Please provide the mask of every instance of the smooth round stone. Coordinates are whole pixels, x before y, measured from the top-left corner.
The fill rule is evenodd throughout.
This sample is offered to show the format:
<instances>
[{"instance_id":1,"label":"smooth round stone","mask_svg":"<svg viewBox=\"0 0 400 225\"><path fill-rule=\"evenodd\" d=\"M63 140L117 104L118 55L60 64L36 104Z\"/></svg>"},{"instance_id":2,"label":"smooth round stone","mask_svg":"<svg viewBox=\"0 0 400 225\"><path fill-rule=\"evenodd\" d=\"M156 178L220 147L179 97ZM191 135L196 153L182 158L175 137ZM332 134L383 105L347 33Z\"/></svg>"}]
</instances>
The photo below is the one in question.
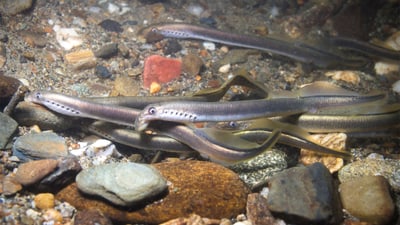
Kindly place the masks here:
<instances>
[{"instance_id":1,"label":"smooth round stone","mask_svg":"<svg viewBox=\"0 0 400 225\"><path fill-rule=\"evenodd\" d=\"M143 164L133 163L111 163L89 168L80 172L76 178L77 185L80 190L85 193L102 197L117 205L124 206L130 206L139 203L143 200L157 195L166 190L167 186L165 179L161 176L159 172L151 166Z\"/></svg>"}]
</instances>

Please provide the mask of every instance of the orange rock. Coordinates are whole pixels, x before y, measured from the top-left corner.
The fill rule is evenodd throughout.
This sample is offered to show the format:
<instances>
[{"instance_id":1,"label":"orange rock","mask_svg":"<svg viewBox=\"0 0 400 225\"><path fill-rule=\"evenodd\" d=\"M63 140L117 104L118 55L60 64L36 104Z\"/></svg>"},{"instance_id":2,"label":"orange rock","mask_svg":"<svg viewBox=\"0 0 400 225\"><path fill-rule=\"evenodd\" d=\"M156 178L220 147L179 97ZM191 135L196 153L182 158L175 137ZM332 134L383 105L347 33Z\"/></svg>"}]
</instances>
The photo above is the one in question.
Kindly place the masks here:
<instances>
[{"instance_id":1,"label":"orange rock","mask_svg":"<svg viewBox=\"0 0 400 225\"><path fill-rule=\"evenodd\" d=\"M19 166L15 177L17 181L23 185L27 186L33 184L37 182L54 170L55 170L58 164L58 161L54 159L45 159L43 160L37 160L24 163Z\"/></svg>"},{"instance_id":2,"label":"orange rock","mask_svg":"<svg viewBox=\"0 0 400 225\"><path fill-rule=\"evenodd\" d=\"M161 84L168 82L180 76L182 68L182 63L180 60L167 58L157 55L153 55L146 58L144 65L143 80L143 84L145 88L150 88L151 83L155 82Z\"/></svg>"},{"instance_id":3,"label":"orange rock","mask_svg":"<svg viewBox=\"0 0 400 225\"><path fill-rule=\"evenodd\" d=\"M34 199L35 205L38 209L48 209L53 208L55 203L54 200L54 195L50 193L41 193L37 195L36 195Z\"/></svg>"},{"instance_id":4,"label":"orange rock","mask_svg":"<svg viewBox=\"0 0 400 225\"><path fill-rule=\"evenodd\" d=\"M157 164L152 165L171 183L168 187L168 194L160 200L147 205L127 210L109 204L105 201L85 196L79 192L75 183L68 186L59 192L55 197L61 201L67 201L79 210L94 208L101 210L104 214L113 220L125 223L132 223L159 224L172 219L182 217L186 217L193 213L209 218L231 218L245 211L247 194L250 192L247 187L234 172L222 166L210 162L196 161L177 161Z\"/></svg>"}]
</instances>

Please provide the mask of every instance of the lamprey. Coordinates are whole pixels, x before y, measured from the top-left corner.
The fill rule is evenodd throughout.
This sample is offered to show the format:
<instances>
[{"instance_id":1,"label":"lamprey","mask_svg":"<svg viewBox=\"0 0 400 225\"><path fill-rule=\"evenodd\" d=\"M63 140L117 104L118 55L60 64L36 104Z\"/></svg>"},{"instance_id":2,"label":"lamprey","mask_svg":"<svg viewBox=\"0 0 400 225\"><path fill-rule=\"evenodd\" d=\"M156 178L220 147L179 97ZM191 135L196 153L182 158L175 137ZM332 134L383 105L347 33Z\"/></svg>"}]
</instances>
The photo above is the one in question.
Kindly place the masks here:
<instances>
[{"instance_id":1,"label":"lamprey","mask_svg":"<svg viewBox=\"0 0 400 225\"><path fill-rule=\"evenodd\" d=\"M385 94L380 93L372 95L325 95L322 93L318 96L306 96L295 98L280 98L222 102L197 102L187 101L159 103L149 105L143 109L136 119L135 124L135 128L140 131L145 130L151 120L160 120L178 122L184 122L232 121L253 119L263 117L284 116L308 112L316 111L321 108L326 107L331 107L358 104L379 100L385 97Z\"/></svg>"},{"instance_id":2,"label":"lamprey","mask_svg":"<svg viewBox=\"0 0 400 225\"><path fill-rule=\"evenodd\" d=\"M234 122L234 125L230 122L219 123L215 126L225 130L227 129L233 131L234 134L248 140L257 142L261 140L265 140L266 135L268 135L275 129L279 128L281 131L281 136L278 142L283 144L306 149L321 153L333 155L345 158L350 158L350 153L325 147L317 143L306 130L294 125L277 121L273 121L267 118L258 119L240 122ZM213 136L211 132L207 132L208 136L219 140L218 144L225 146L230 141L226 140L221 140L221 137ZM243 123L242 127L236 123Z\"/></svg>"},{"instance_id":3,"label":"lamprey","mask_svg":"<svg viewBox=\"0 0 400 225\"><path fill-rule=\"evenodd\" d=\"M157 126L157 130L162 134L176 139L190 146L197 151L204 157L216 162L227 165L232 164L249 159L256 156L261 153L271 148L278 140L280 136L280 130L274 130L262 144L255 148L239 151L224 147L209 141L197 132L196 128L192 128L189 126L178 124L173 124L163 123ZM239 137L232 135L232 139Z\"/></svg>"},{"instance_id":4,"label":"lamprey","mask_svg":"<svg viewBox=\"0 0 400 225\"><path fill-rule=\"evenodd\" d=\"M347 133L356 132L363 132L384 130L395 127L400 125L400 108L398 103L394 105L382 106L382 113L375 112L375 113L360 114L356 115L342 114L304 114L290 121L292 122L300 127L301 127L309 132L316 133L343 132ZM392 110L388 111L384 109L389 107L393 109L397 108L397 110Z\"/></svg>"},{"instance_id":5,"label":"lamprey","mask_svg":"<svg viewBox=\"0 0 400 225\"><path fill-rule=\"evenodd\" d=\"M162 37L188 39L195 39L213 42L239 47L255 49L265 51L274 54L287 57L300 62L308 64L312 64L319 67L326 68L339 65L354 66L360 66L366 63L363 61L353 60L341 56L341 55L326 51L322 48L316 50L312 47L307 47L306 44L286 41L270 38L260 38L253 36L231 33L222 31L215 29L199 26L181 23L174 23L170 24L166 24L154 25L150 27L148 32L146 35L148 40L152 39L156 40Z\"/></svg>"},{"instance_id":6,"label":"lamprey","mask_svg":"<svg viewBox=\"0 0 400 225\"><path fill-rule=\"evenodd\" d=\"M101 120L124 125L132 126L135 119L139 113L139 111L135 109L124 107L116 107L113 105L99 104L91 101L85 100L79 98L56 93L44 91L35 91L30 93L25 97L25 101L27 101L43 105L48 108L54 111L65 115L79 117L95 119Z\"/></svg>"},{"instance_id":7,"label":"lamprey","mask_svg":"<svg viewBox=\"0 0 400 225\"><path fill-rule=\"evenodd\" d=\"M339 48L356 51L363 54L367 55L372 58L376 58L386 60L397 62L400 62L400 51L396 51L383 48L379 46L360 41L355 40L353 39L341 37L330 37L329 40L330 44L335 46Z\"/></svg>"}]
</instances>

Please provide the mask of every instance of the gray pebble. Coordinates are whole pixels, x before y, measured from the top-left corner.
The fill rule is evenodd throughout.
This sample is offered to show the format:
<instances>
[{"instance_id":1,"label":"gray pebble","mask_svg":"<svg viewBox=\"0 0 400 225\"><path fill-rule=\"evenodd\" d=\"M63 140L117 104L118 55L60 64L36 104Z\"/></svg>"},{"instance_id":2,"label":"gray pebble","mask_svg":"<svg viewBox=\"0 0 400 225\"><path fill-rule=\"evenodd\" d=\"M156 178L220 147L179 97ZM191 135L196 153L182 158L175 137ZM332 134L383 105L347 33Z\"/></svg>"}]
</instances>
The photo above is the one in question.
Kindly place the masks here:
<instances>
[{"instance_id":1,"label":"gray pebble","mask_svg":"<svg viewBox=\"0 0 400 225\"><path fill-rule=\"evenodd\" d=\"M268 208L276 215L284 220L288 223L301 224L337 224L342 217L339 201L338 193L333 184L333 180L329 171L322 163L316 163L306 167L296 167L288 169L272 177L269 183L270 190L267 199Z\"/></svg>"},{"instance_id":2,"label":"gray pebble","mask_svg":"<svg viewBox=\"0 0 400 225\"><path fill-rule=\"evenodd\" d=\"M11 136L13 135L16 130L18 125L17 122L10 117L2 113L0 113L0 125L1 123L0 130L0 149L4 149L6 146Z\"/></svg>"},{"instance_id":3,"label":"gray pebble","mask_svg":"<svg viewBox=\"0 0 400 225\"><path fill-rule=\"evenodd\" d=\"M67 146L64 139L53 132L43 132L37 133L27 134L23 136L17 138L12 148L13 152L13 155L17 156L21 161L27 161L39 159L56 159L62 157L66 157L68 154Z\"/></svg>"},{"instance_id":4,"label":"gray pebble","mask_svg":"<svg viewBox=\"0 0 400 225\"><path fill-rule=\"evenodd\" d=\"M79 173L76 178L77 185L80 190L85 193L102 197L117 205L124 206L129 206L140 203L143 200L157 195L166 190L167 186L165 179L160 175L158 171L151 166L145 164L131 163L112 163L89 168L84 170Z\"/></svg>"},{"instance_id":5,"label":"gray pebble","mask_svg":"<svg viewBox=\"0 0 400 225\"><path fill-rule=\"evenodd\" d=\"M118 52L118 44L114 43L110 43L103 46L98 50L95 52L94 53L96 57L103 58L109 58L117 54Z\"/></svg>"}]
</instances>

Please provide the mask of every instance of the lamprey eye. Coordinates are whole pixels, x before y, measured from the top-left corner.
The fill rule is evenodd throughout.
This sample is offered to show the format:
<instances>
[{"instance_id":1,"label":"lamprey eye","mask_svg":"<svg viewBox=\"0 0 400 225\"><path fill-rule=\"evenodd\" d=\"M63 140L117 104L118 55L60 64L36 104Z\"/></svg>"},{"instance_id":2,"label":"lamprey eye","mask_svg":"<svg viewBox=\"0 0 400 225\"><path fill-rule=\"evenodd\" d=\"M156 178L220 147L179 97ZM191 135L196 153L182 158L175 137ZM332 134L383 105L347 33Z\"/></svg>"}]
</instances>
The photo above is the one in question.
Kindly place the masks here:
<instances>
[{"instance_id":1,"label":"lamprey eye","mask_svg":"<svg viewBox=\"0 0 400 225\"><path fill-rule=\"evenodd\" d=\"M157 28L153 27L152 27L150 31L153 33L158 33L159 31Z\"/></svg>"},{"instance_id":2,"label":"lamprey eye","mask_svg":"<svg viewBox=\"0 0 400 225\"><path fill-rule=\"evenodd\" d=\"M39 92L37 92L35 96L37 99L41 99L42 94Z\"/></svg>"},{"instance_id":3,"label":"lamprey eye","mask_svg":"<svg viewBox=\"0 0 400 225\"><path fill-rule=\"evenodd\" d=\"M157 111L155 107L151 107L148 109L148 113L151 115L154 115Z\"/></svg>"},{"instance_id":4,"label":"lamprey eye","mask_svg":"<svg viewBox=\"0 0 400 225\"><path fill-rule=\"evenodd\" d=\"M228 124L229 128L233 128L233 129L238 127L238 123L235 121L230 121Z\"/></svg>"}]
</instances>

